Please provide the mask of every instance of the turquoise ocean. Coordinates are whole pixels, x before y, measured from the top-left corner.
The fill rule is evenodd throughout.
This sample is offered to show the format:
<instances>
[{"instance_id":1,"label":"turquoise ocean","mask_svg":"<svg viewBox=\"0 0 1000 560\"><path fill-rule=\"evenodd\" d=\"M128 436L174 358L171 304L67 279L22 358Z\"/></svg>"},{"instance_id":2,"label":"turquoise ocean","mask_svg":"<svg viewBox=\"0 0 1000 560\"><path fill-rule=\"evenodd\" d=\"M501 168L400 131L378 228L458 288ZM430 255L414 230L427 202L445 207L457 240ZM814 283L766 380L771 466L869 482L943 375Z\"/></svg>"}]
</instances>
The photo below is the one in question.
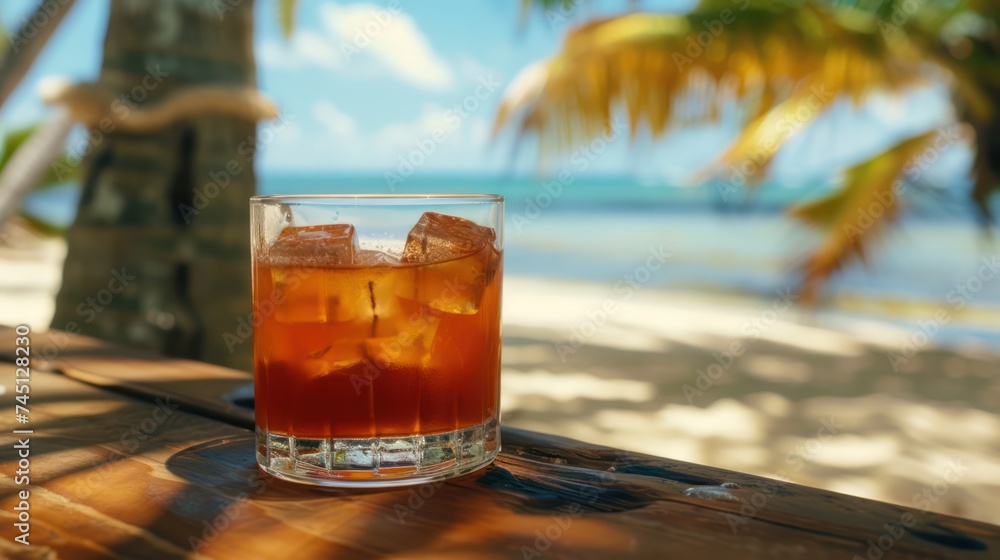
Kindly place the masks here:
<instances>
[{"instance_id":1,"label":"turquoise ocean","mask_svg":"<svg viewBox=\"0 0 1000 560\"><path fill-rule=\"evenodd\" d=\"M300 174L259 176L260 194L379 193L492 193L505 195L505 274L607 283L609 288L642 265L651 248L671 253L667 265L649 278L648 288L722 295L736 294L770 300L780 291L796 289L803 259L819 240L818 235L787 217L788 205L822 195L827 186L762 185L750 198L708 185L691 189L649 184L622 177L581 177L565 181L522 177L414 176L392 183L380 175L357 176ZM1000 234L981 228L964 196L918 191L908 198L902 219L881 234L868 255L867 263L852 263L829 283L823 295L826 309L911 327L943 308L953 319L934 338L941 345L972 341L1000 346L1000 270ZM32 196L27 208L63 223L71 222L76 192L59 190Z\"/></svg>"}]
</instances>

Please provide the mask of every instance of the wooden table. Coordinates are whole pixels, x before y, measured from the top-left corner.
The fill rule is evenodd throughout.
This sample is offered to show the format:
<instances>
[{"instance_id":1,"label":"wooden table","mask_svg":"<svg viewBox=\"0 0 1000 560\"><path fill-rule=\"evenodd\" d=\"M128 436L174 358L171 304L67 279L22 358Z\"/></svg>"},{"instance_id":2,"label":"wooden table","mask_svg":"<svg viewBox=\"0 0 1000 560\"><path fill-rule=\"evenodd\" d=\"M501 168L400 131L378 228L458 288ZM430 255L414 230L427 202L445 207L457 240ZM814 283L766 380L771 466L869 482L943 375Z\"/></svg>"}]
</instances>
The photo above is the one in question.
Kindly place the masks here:
<instances>
[{"instance_id":1,"label":"wooden table","mask_svg":"<svg viewBox=\"0 0 1000 560\"><path fill-rule=\"evenodd\" d=\"M258 473L253 454L252 411L222 398L251 381L248 374L201 363L150 356L62 333L33 334L29 424L16 423L13 407L13 330L0 332L0 379L7 389L0 424L5 435L0 450L0 555L11 558L377 558L653 558L657 559L802 558L809 560L867 558L1000 558L1000 527L699 465L643 455L505 427L502 452L492 468L442 483L385 491L322 490L285 483ZM14 542L19 490L30 490L30 548ZM17 485L18 438L30 437L30 487ZM12 433L12 429L33 429L29 436Z\"/></svg>"}]
</instances>

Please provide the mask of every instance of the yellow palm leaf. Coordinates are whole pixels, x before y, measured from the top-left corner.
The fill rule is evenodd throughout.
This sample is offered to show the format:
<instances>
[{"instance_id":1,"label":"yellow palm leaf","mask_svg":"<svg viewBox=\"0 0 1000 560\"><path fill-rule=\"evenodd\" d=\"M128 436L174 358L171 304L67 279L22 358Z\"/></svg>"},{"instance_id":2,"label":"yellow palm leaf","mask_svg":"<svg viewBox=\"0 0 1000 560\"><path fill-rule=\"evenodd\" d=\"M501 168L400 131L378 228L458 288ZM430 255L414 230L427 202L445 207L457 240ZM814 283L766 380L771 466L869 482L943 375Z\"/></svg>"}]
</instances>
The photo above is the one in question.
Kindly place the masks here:
<instances>
[{"instance_id":1,"label":"yellow palm leaf","mask_svg":"<svg viewBox=\"0 0 1000 560\"><path fill-rule=\"evenodd\" d=\"M711 167L716 168L720 166L724 169L730 171L729 177L740 177L750 186L760 178L760 172L768 167L782 145L821 115L834 98L830 92L821 86L809 88L803 88L786 100L773 107L744 128L737 139Z\"/></svg>"},{"instance_id":2,"label":"yellow palm leaf","mask_svg":"<svg viewBox=\"0 0 1000 560\"><path fill-rule=\"evenodd\" d=\"M278 20L283 36L287 38L291 36L295 26L295 13L297 4L297 0L277 0Z\"/></svg>"},{"instance_id":3,"label":"yellow palm leaf","mask_svg":"<svg viewBox=\"0 0 1000 560\"><path fill-rule=\"evenodd\" d=\"M637 13L589 22L568 33L560 53L519 75L503 97L495 123L495 133L508 124L520 135L537 134L544 162L549 154L566 152L607 129L616 110L626 113L633 136L645 124L654 137L693 119L679 99L706 78L716 85L706 111L693 117L718 118L718 105L734 93L741 101L756 100L748 116L752 121L721 159L725 163L738 162L761 152L763 145L775 144L760 161L765 168L773 155L790 134L776 134L769 128L802 111L803 102L809 103L808 120L814 119L833 98L843 94L859 102L875 88L899 89L919 80L917 51L904 41L886 42L874 34L844 27L826 10L811 3L803 7L760 8L747 3L746 9L703 9L684 15ZM820 103L815 98L816 90L824 92Z\"/></svg>"},{"instance_id":4,"label":"yellow palm leaf","mask_svg":"<svg viewBox=\"0 0 1000 560\"><path fill-rule=\"evenodd\" d=\"M518 136L537 135L543 163L554 153L567 152L607 128L617 112L626 114L632 137L645 125L654 138L693 121L718 119L720 104L738 100L746 125L711 168L727 170L750 186L762 176L783 144L821 115L833 100L846 97L858 105L874 90L897 92L931 78L939 81L943 75L927 71L934 66L947 70L960 117L970 123L977 133L976 180L973 197L986 221L990 218L989 200L1000 175L1000 123L996 110L1000 102L1000 73L996 73L996 38L963 38L964 54L955 54L942 40L944 27L954 15L970 10L993 24L1000 19L1000 1L976 0L927 5L917 14L899 21L900 10L909 15L906 0L880 0L863 7L836 8L837 2L818 0L787 2L701 0L693 12L681 15L635 13L586 23L570 31L559 54L524 71L504 94L493 132L511 126ZM826 232L823 241L805 265L803 284L805 299L814 299L821 283L853 257L863 258L867 245L899 213L893 186L907 161L932 139L923 134L849 170L841 190L823 199L794 209L795 217ZM893 201L865 227L851 225L868 210L877 211L888 196ZM548 8L562 0L534 0ZM698 91L697 103L691 104L692 91Z\"/></svg>"},{"instance_id":5,"label":"yellow palm leaf","mask_svg":"<svg viewBox=\"0 0 1000 560\"><path fill-rule=\"evenodd\" d=\"M837 191L818 200L793 208L790 214L805 224L823 231L824 237L819 245L808 258L803 268L802 302L814 303L820 285L852 258L865 259L865 250L872 240L878 237L885 224L893 222L899 214L901 202L900 198L905 192L906 184L900 177L906 167L913 163L916 157L940 138L942 133L931 131L909 139L847 171L844 183Z\"/></svg>"}]
</instances>

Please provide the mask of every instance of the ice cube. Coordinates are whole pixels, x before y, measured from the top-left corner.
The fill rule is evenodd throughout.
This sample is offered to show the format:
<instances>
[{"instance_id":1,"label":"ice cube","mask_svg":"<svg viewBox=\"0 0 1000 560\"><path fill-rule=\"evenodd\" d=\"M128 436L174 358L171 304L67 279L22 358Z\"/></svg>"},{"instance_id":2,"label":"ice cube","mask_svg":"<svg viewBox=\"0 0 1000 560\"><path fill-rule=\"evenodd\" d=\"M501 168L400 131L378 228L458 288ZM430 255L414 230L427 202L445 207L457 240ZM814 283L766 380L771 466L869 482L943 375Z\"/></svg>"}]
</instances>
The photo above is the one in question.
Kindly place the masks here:
<instances>
[{"instance_id":1,"label":"ice cube","mask_svg":"<svg viewBox=\"0 0 1000 560\"><path fill-rule=\"evenodd\" d=\"M331 264L352 264L360 250L355 228L350 224L326 224L320 225L297 227L288 227L281 231L278 238L268 249L268 257L272 263L311 266Z\"/></svg>"},{"instance_id":2,"label":"ice cube","mask_svg":"<svg viewBox=\"0 0 1000 560\"><path fill-rule=\"evenodd\" d=\"M362 362L364 358L364 339L355 339L351 340L334 340L326 347L317 350L305 356L303 360L304 368L311 377L319 377L327 375L340 373Z\"/></svg>"},{"instance_id":3,"label":"ice cube","mask_svg":"<svg viewBox=\"0 0 1000 560\"><path fill-rule=\"evenodd\" d=\"M417 300L439 311L455 314L474 314L478 312L484 289L492 278L498 263L497 254L492 247L497 235L493 229L481 226L463 218L431 212L426 212L409 233L401 262L422 264L414 269L412 282L402 282L397 287L397 295L403 298Z\"/></svg>"},{"instance_id":4,"label":"ice cube","mask_svg":"<svg viewBox=\"0 0 1000 560\"><path fill-rule=\"evenodd\" d=\"M322 323L327 321L327 302L326 283L321 269L276 267L271 269L272 279L275 290L271 297L276 321L283 323Z\"/></svg>"},{"instance_id":5,"label":"ice cube","mask_svg":"<svg viewBox=\"0 0 1000 560\"><path fill-rule=\"evenodd\" d=\"M481 251L485 246L494 242L497 237L493 229L478 225L471 221L458 217L432 212L426 212L409 232L401 261L405 263L434 263L446 261Z\"/></svg>"},{"instance_id":6,"label":"ice cube","mask_svg":"<svg viewBox=\"0 0 1000 560\"><path fill-rule=\"evenodd\" d=\"M349 224L326 224L316 226L288 227L281 231L278 238L268 249L267 258L274 267L272 271L274 285L281 290L283 301L275 301L275 311L277 320L284 323L324 323L330 321L345 321L354 318L353 301L344 304L345 292L329 290L329 277L332 273L328 265L353 264L359 249L355 228Z\"/></svg>"},{"instance_id":7,"label":"ice cube","mask_svg":"<svg viewBox=\"0 0 1000 560\"><path fill-rule=\"evenodd\" d=\"M382 251L376 250L363 249L357 253L355 263L367 266L392 266L400 263L400 258L393 255Z\"/></svg>"},{"instance_id":8,"label":"ice cube","mask_svg":"<svg viewBox=\"0 0 1000 560\"><path fill-rule=\"evenodd\" d=\"M355 320L367 322L371 325L371 336L379 336L391 328L388 324L398 312L397 298L394 287L397 276L391 266L400 264L398 257L377 250L361 250L358 254L356 262L361 268L356 269L361 287L362 297L354 301Z\"/></svg>"},{"instance_id":9,"label":"ice cube","mask_svg":"<svg viewBox=\"0 0 1000 560\"><path fill-rule=\"evenodd\" d=\"M410 323L400 328L391 336L383 336L366 339L364 351L367 357L376 365L384 368L391 367L415 369L426 367L430 359L429 350L440 321L440 317L422 317L418 319L411 317Z\"/></svg>"},{"instance_id":10,"label":"ice cube","mask_svg":"<svg viewBox=\"0 0 1000 560\"><path fill-rule=\"evenodd\" d=\"M356 281L352 282L341 280L353 270L328 268L288 268L276 267L271 270L276 285L282 289L274 300L274 311L277 321L283 323L317 323L338 324L357 320L370 305L368 287Z\"/></svg>"}]
</instances>

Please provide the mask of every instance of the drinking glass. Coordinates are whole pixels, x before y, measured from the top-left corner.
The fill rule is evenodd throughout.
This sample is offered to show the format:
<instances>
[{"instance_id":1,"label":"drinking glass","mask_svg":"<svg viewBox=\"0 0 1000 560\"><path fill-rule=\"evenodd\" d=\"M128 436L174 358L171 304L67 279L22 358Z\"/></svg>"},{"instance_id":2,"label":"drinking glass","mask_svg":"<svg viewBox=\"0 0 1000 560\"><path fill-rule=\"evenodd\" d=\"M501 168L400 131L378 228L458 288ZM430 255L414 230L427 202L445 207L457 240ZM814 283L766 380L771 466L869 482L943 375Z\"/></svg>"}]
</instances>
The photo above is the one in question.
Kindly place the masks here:
<instances>
[{"instance_id":1,"label":"drinking glass","mask_svg":"<svg viewBox=\"0 0 1000 560\"><path fill-rule=\"evenodd\" d=\"M283 479L326 486L390 486L420 483L470 472L491 463L499 449L500 320L503 252L503 197L496 195L291 195L251 197L256 443L257 462L264 471Z\"/></svg>"}]
</instances>

